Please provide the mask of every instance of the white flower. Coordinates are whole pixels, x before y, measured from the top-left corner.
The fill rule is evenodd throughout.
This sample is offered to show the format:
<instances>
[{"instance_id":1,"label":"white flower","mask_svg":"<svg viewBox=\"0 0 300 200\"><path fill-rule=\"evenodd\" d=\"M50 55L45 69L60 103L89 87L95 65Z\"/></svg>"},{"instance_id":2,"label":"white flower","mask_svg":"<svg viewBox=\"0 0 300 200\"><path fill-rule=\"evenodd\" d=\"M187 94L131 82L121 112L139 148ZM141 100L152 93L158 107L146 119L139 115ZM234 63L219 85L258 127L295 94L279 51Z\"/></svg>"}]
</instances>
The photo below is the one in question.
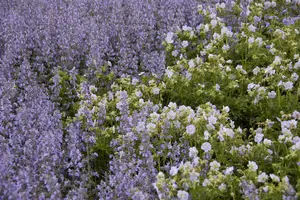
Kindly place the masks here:
<instances>
[{"instance_id":1,"label":"white flower","mask_svg":"<svg viewBox=\"0 0 300 200\"><path fill-rule=\"evenodd\" d=\"M211 149L211 144L209 142L205 142L201 145L201 149L205 152L209 152Z\"/></svg>"},{"instance_id":2,"label":"white flower","mask_svg":"<svg viewBox=\"0 0 300 200\"><path fill-rule=\"evenodd\" d=\"M273 76L271 75L275 74L276 71L270 66L268 66L265 70L265 74L268 76Z\"/></svg>"},{"instance_id":3,"label":"white flower","mask_svg":"<svg viewBox=\"0 0 300 200\"><path fill-rule=\"evenodd\" d=\"M179 53L179 51L178 50L174 50L173 52L172 50L172 55L173 57L177 57Z\"/></svg>"},{"instance_id":4,"label":"white flower","mask_svg":"<svg viewBox=\"0 0 300 200\"><path fill-rule=\"evenodd\" d=\"M281 63L281 59L282 61L281 57L277 56L275 56L275 58L273 62L273 64L278 65L282 64Z\"/></svg>"},{"instance_id":5,"label":"white flower","mask_svg":"<svg viewBox=\"0 0 300 200\"><path fill-rule=\"evenodd\" d=\"M190 172L193 168L193 166L190 161L188 161L183 164L181 163L179 167L181 169L185 172Z\"/></svg>"},{"instance_id":6,"label":"white flower","mask_svg":"<svg viewBox=\"0 0 300 200\"><path fill-rule=\"evenodd\" d=\"M175 112L172 110L168 112L167 115L167 119L168 119L171 120L169 119L174 120L176 117L176 112Z\"/></svg>"},{"instance_id":7,"label":"white flower","mask_svg":"<svg viewBox=\"0 0 300 200\"><path fill-rule=\"evenodd\" d=\"M183 41L182 44L183 47L185 48L189 45L188 41Z\"/></svg>"},{"instance_id":8,"label":"white flower","mask_svg":"<svg viewBox=\"0 0 300 200\"><path fill-rule=\"evenodd\" d=\"M256 84L252 83L249 83L247 87L247 90L250 91L256 87Z\"/></svg>"},{"instance_id":9,"label":"white flower","mask_svg":"<svg viewBox=\"0 0 300 200\"><path fill-rule=\"evenodd\" d=\"M271 99L275 98L276 96L276 92L274 91L272 91L268 93L268 97Z\"/></svg>"},{"instance_id":10,"label":"white flower","mask_svg":"<svg viewBox=\"0 0 300 200\"><path fill-rule=\"evenodd\" d=\"M178 120L174 122L174 124L175 128L179 129L181 125L181 124Z\"/></svg>"},{"instance_id":11,"label":"white flower","mask_svg":"<svg viewBox=\"0 0 300 200\"><path fill-rule=\"evenodd\" d=\"M187 71L185 77L189 80L191 80L192 76L192 74L188 72Z\"/></svg>"},{"instance_id":12,"label":"white flower","mask_svg":"<svg viewBox=\"0 0 300 200\"><path fill-rule=\"evenodd\" d=\"M255 139L255 142L260 143L262 140L264 136L264 134L258 133L256 133L255 137L254 141Z\"/></svg>"},{"instance_id":13,"label":"white flower","mask_svg":"<svg viewBox=\"0 0 300 200\"><path fill-rule=\"evenodd\" d=\"M257 163L253 161L249 161L248 164L248 168L252 171L256 171L258 168L257 164L255 164Z\"/></svg>"},{"instance_id":14,"label":"white flower","mask_svg":"<svg viewBox=\"0 0 300 200\"><path fill-rule=\"evenodd\" d=\"M224 9L226 6L226 4L224 3L219 4L221 3L217 3L216 6L216 8L219 8Z\"/></svg>"},{"instance_id":15,"label":"white flower","mask_svg":"<svg viewBox=\"0 0 300 200\"><path fill-rule=\"evenodd\" d=\"M234 167L232 166L225 169L227 170L224 170L224 174L227 175L231 175L233 173Z\"/></svg>"},{"instance_id":16,"label":"white flower","mask_svg":"<svg viewBox=\"0 0 300 200\"><path fill-rule=\"evenodd\" d=\"M272 141L268 139L264 139L263 143L267 146L270 146L272 143Z\"/></svg>"},{"instance_id":17,"label":"white flower","mask_svg":"<svg viewBox=\"0 0 300 200\"><path fill-rule=\"evenodd\" d=\"M269 128L271 128L274 124L274 122L268 119L267 118L266 123L267 123Z\"/></svg>"},{"instance_id":18,"label":"white flower","mask_svg":"<svg viewBox=\"0 0 300 200\"><path fill-rule=\"evenodd\" d=\"M294 81L297 81L299 77L300 76L296 73L293 73L291 77Z\"/></svg>"},{"instance_id":19,"label":"white flower","mask_svg":"<svg viewBox=\"0 0 300 200\"><path fill-rule=\"evenodd\" d=\"M272 181L276 182L280 182L280 178L277 176L273 174L270 174L270 179L271 177Z\"/></svg>"},{"instance_id":20,"label":"white flower","mask_svg":"<svg viewBox=\"0 0 300 200\"><path fill-rule=\"evenodd\" d=\"M90 85L89 88L90 91L93 92L97 92L97 89L94 85Z\"/></svg>"},{"instance_id":21,"label":"white flower","mask_svg":"<svg viewBox=\"0 0 300 200\"><path fill-rule=\"evenodd\" d=\"M193 166L198 166L199 162L200 157L199 159L199 157L195 157L192 162Z\"/></svg>"},{"instance_id":22,"label":"white flower","mask_svg":"<svg viewBox=\"0 0 300 200\"><path fill-rule=\"evenodd\" d=\"M294 67L295 69L299 69L300 67L300 60L296 63L295 63Z\"/></svg>"},{"instance_id":23,"label":"white flower","mask_svg":"<svg viewBox=\"0 0 300 200\"><path fill-rule=\"evenodd\" d=\"M203 187L207 187L206 186L211 184L211 181L208 179L204 179L203 183L202 184Z\"/></svg>"},{"instance_id":24,"label":"white flower","mask_svg":"<svg viewBox=\"0 0 300 200\"><path fill-rule=\"evenodd\" d=\"M214 33L213 36L214 40L218 40L222 37L217 33Z\"/></svg>"},{"instance_id":25,"label":"white flower","mask_svg":"<svg viewBox=\"0 0 300 200\"><path fill-rule=\"evenodd\" d=\"M224 44L222 48L224 51L228 51L230 48L231 47L227 44Z\"/></svg>"},{"instance_id":26,"label":"white flower","mask_svg":"<svg viewBox=\"0 0 300 200\"><path fill-rule=\"evenodd\" d=\"M178 199L181 200L188 200L189 196L189 195L186 191L180 190L179 190L177 194Z\"/></svg>"},{"instance_id":27,"label":"white flower","mask_svg":"<svg viewBox=\"0 0 300 200\"><path fill-rule=\"evenodd\" d=\"M262 173L258 176L258 182L264 183L264 182L268 180L268 175L264 172Z\"/></svg>"},{"instance_id":28,"label":"white flower","mask_svg":"<svg viewBox=\"0 0 300 200\"><path fill-rule=\"evenodd\" d=\"M197 7L199 11L202 11L203 9L203 7L200 3Z\"/></svg>"},{"instance_id":29,"label":"white flower","mask_svg":"<svg viewBox=\"0 0 300 200\"><path fill-rule=\"evenodd\" d=\"M146 127L148 132L150 133L155 132L156 126L157 125L153 123L149 123L149 125L148 123Z\"/></svg>"},{"instance_id":30,"label":"white flower","mask_svg":"<svg viewBox=\"0 0 300 200\"><path fill-rule=\"evenodd\" d=\"M206 24L205 23L204 30L205 33L209 31L209 26L210 25Z\"/></svg>"},{"instance_id":31,"label":"white flower","mask_svg":"<svg viewBox=\"0 0 300 200\"><path fill-rule=\"evenodd\" d=\"M236 68L237 71L239 71L244 74L246 74L248 73L244 70L242 65L237 65Z\"/></svg>"},{"instance_id":32,"label":"white flower","mask_svg":"<svg viewBox=\"0 0 300 200\"><path fill-rule=\"evenodd\" d=\"M234 134L235 134L233 130L229 128L223 127L223 130L225 134L231 138L234 138Z\"/></svg>"},{"instance_id":33,"label":"white flower","mask_svg":"<svg viewBox=\"0 0 300 200\"><path fill-rule=\"evenodd\" d=\"M173 166L172 166L170 170L170 174L171 176L175 176L178 172L178 168Z\"/></svg>"},{"instance_id":34,"label":"white flower","mask_svg":"<svg viewBox=\"0 0 300 200\"><path fill-rule=\"evenodd\" d=\"M186 25L185 24L182 28L183 31L192 31L192 28Z\"/></svg>"},{"instance_id":35,"label":"white flower","mask_svg":"<svg viewBox=\"0 0 300 200\"><path fill-rule=\"evenodd\" d=\"M204 132L204 140L208 140L210 136L210 134L206 129ZM202 150L202 147L201 148Z\"/></svg>"},{"instance_id":36,"label":"white flower","mask_svg":"<svg viewBox=\"0 0 300 200\"><path fill-rule=\"evenodd\" d=\"M160 89L156 87L157 88L153 88L152 91L152 93L156 95L159 94L160 90Z\"/></svg>"},{"instance_id":37,"label":"white flower","mask_svg":"<svg viewBox=\"0 0 300 200\"><path fill-rule=\"evenodd\" d=\"M256 75L259 73L260 69L257 65L253 70L253 74Z\"/></svg>"},{"instance_id":38,"label":"white flower","mask_svg":"<svg viewBox=\"0 0 300 200\"><path fill-rule=\"evenodd\" d=\"M173 38L172 40L174 33L173 32L169 32L167 33L166 42L170 44L174 42Z\"/></svg>"},{"instance_id":39,"label":"white flower","mask_svg":"<svg viewBox=\"0 0 300 200\"><path fill-rule=\"evenodd\" d=\"M292 115L293 118L300 120L300 112L296 111L294 111Z\"/></svg>"},{"instance_id":40,"label":"white flower","mask_svg":"<svg viewBox=\"0 0 300 200\"><path fill-rule=\"evenodd\" d=\"M217 25L218 21L216 20L212 20L211 23L211 24L214 29Z\"/></svg>"},{"instance_id":41,"label":"white flower","mask_svg":"<svg viewBox=\"0 0 300 200\"><path fill-rule=\"evenodd\" d=\"M170 102L168 105L168 107L172 109L176 109L177 108L177 104L174 102Z\"/></svg>"},{"instance_id":42,"label":"white flower","mask_svg":"<svg viewBox=\"0 0 300 200\"><path fill-rule=\"evenodd\" d=\"M261 47L261 46L263 42L262 38L259 37L255 39L255 42L257 42L259 47Z\"/></svg>"},{"instance_id":43,"label":"white flower","mask_svg":"<svg viewBox=\"0 0 300 200\"><path fill-rule=\"evenodd\" d=\"M132 85L136 85L139 81L138 79L134 77L132 80Z\"/></svg>"},{"instance_id":44,"label":"white flower","mask_svg":"<svg viewBox=\"0 0 300 200\"><path fill-rule=\"evenodd\" d=\"M229 113L230 109L228 106L223 106L222 112L223 111L227 113Z\"/></svg>"},{"instance_id":45,"label":"white flower","mask_svg":"<svg viewBox=\"0 0 300 200\"><path fill-rule=\"evenodd\" d=\"M152 121L157 121L159 119L160 115L158 113L154 112L150 114L150 117Z\"/></svg>"},{"instance_id":46,"label":"white flower","mask_svg":"<svg viewBox=\"0 0 300 200\"><path fill-rule=\"evenodd\" d=\"M227 185L223 183L220 185L219 185L218 189L222 191L224 191L227 187Z\"/></svg>"},{"instance_id":47,"label":"white flower","mask_svg":"<svg viewBox=\"0 0 300 200\"><path fill-rule=\"evenodd\" d=\"M217 118L212 115L213 116L208 117L209 124L213 125L216 124L217 120Z\"/></svg>"},{"instance_id":48,"label":"white flower","mask_svg":"<svg viewBox=\"0 0 300 200\"><path fill-rule=\"evenodd\" d=\"M251 24L249 27L248 27L251 32L255 32L256 31L256 27Z\"/></svg>"},{"instance_id":49,"label":"white flower","mask_svg":"<svg viewBox=\"0 0 300 200\"><path fill-rule=\"evenodd\" d=\"M253 39L255 38L251 37L248 39L248 43L251 44L253 44L255 40Z\"/></svg>"},{"instance_id":50,"label":"white flower","mask_svg":"<svg viewBox=\"0 0 300 200\"><path fill-rule=\"evenodd\" d=\"M221 30L221 34L222 36L225 35L228 37L230 37L234 34L228 29L230 28L223 26Z\"/></svg>"},{"instance_id":51,"label":"white flower","mask_svg":"<svg viewBox=\"0 0 300 200\"><path fill-rule=\"evenodd\" d=\"M167 68L166 72L165 72L169 79L170 78L173 76L173 71L168 69Z\"/></svg>"},{"instance_id":52,"label":"white flower","mask_svg":"<svg viewBox=\"0 0 300 200\"><path fill-rule=\"evenodd\" d=\"M136 91L135 94L137 97L142 97L142 92L140 91Z\"/></svg>"},{"instance_id":53,"label":"white flower","mask_svg":"<svg viewBox=\"0 0 300 200\"><path fill-rule=\"evenodd\" d=\"M190 180L193 182L197 182L198 180L198 178L200 174L196 172L195 171L194 169L190 174Z\"/></svg>"},{"instance_id":54,"label":"white flower","mask_svg":"<svg viewBox=\"0 0 300 200\"><path fill-rule=\"evenodd\" d=\"M215 13L211 13L210 16L211 19L215 19L216 18L216 14Z\"/></svg>"},{"instance_id":55,"label":"white flower","mask_svg":"<svg viewBox=\"0 0 300 200\"><path fill-rule=\"evenodd\" d=\"M262 133L263 129L259 127L259 129L258 127L255 131L256 134L261 133Z\"/></svg>"},{"instance_id":56,"label":"white flower","mask_svg":"<svg viewBox=\"0 0 300 200\"><path fill-rule=\"evenodd\" d=\"M91 95L91 99L96 101L97 99L97 95L96 95L92 93Z\"/></svg>"},{"instance_id":57,"label":"white flower","mask_svg":"<svg viewBox=\"0 0 300 200\"><path fill-rule=\"evenodd\" d=\"M210 163L210 170L214 171L218 171L220 166L220 163L216 161L214 161Z\"/></svg>"},{"instance_id":58,"label":"white flower","mask_svg":"<svg viewBox=\"0 0 300 200\"><path fill-rule=\"evenodd\" d=\"M269 191L269 187L267 186L266 186L262 188L265 193L267 193Z\"/></svg>"},{"instance_id":59,"label":"white flower","mask_svg":"<svg viewBox=\"0 0 300 200\"><path fill-rule=\"evenodd\" d=\"M283 85L286 91L287 90L291 90L293 87L293 82L287 81L289 82L284 82Z\"/></svg>"},{"instance_id":60,"label":"white flower","mask_svg":"<svg viewBox=\"0 0 300 200\"><path fill-rule=\"evenodd\" d=\"M188 64L190 68L194 68L195 66L195 64L193 60L190 60L188 63Z\"/></svg>"},{"instance_id":61,"label":"white flower","mask_svg":"<svg viewBox=\"0 0 300 200\"><path fill-rule=\"evenodd\" d=\"M189 149L189 156L190 158L194 158L197 157L198 151L196 148L197 147L192 147L190 148Z\"/></svg>"},{"instance_id":62,"label":"white flower","mask_svg":"<svg viewBox=\"0 0 300 200\"><path fill-rule=\"evenodd\" d=\"M145 102L144 103L144 99L140 98L142 99L139 99L139 106L143 107L141 106L143 106Z\"/></svg>"},{"instance_id":63,"label":"white flower","mask_svg":"<svg viewBox=\"0 0 300 200\"><path fill-rule=\"evenodd\" d=\"M216 91L220 91L220 87L219 84L216 84L215 89L216 87Z\"/></svg>"},{"instance_id":64,"label":"white flower","mask_svg":"<svg viewBox=\"0 0 300 200\"><path fill-rule=\"evenodd\" d=\"M189 125L186 127L186 131L189 135L193 135L195 133L196 129L194 125Z\"/></svg>"},{"instance_id":65,"label":"white flower","mask_svg":"<svg viewBox=\"0 0 300 200\"><path fill-rule=\"evenodd\" d=\"M138 122L138 126L137 124L136 129L138 132L143 132L145 129L145 122Z\"/></svg>"}]
</instances>

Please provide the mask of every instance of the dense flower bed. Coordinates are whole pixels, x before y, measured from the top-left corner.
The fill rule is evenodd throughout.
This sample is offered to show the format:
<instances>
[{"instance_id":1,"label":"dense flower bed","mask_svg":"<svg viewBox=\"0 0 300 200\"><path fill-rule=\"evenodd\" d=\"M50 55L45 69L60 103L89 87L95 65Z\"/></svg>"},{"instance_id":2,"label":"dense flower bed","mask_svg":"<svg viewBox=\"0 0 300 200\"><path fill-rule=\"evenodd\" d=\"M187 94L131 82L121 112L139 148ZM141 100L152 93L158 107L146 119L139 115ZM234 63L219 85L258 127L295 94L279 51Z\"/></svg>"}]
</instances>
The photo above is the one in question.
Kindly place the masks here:
<instances>
[{"instance_id":1,"label":"dense flower bed","mask_svg":"<svg viewBox=\"0 0 300 200\"><path fill-rule=\"evenodd\" d=\"M179 0L161 1L57 1L35 0L23 4L17 1L0 1L0 111L0 199L181 199L298 199L300 194L300 98L299 80L300 68L300 2L288 0L266 1L183 1Z\"/></svg>"}]
</instances>

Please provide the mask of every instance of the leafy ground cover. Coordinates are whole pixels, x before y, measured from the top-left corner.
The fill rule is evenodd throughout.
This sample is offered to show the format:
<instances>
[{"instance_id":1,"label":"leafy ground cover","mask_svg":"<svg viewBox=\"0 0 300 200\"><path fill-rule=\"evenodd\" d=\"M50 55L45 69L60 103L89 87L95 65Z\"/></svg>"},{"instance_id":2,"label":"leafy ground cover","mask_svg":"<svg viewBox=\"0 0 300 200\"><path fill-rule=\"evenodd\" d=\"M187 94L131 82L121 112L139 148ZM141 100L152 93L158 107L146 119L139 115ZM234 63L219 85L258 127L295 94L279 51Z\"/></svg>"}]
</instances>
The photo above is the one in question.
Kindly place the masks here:
<instances>
[{"instance_id":1,"label":"leafy ground cover","mask_svg":"<svg viewBox=\"0 0 300 200\"><path fill-rule=\"evenodd\" d=\"M300 71L300 1L212 1L208 3L193 1L103 1L101 5L98 1L39 1L37 7L44 12L21 5L15 5L13 1L3 1L2 22L0 26L1 79L0 88L0 152L0 199L243 199L298 199L300 194L300 103L299 75ZM33 16L41 16L40 21L34 21ZM73 21L67 22L69 15L74 16ZM28 13L28 8L37 11ZM51 25L48 30L44 23Z\"/></svg>"}]
</instances>

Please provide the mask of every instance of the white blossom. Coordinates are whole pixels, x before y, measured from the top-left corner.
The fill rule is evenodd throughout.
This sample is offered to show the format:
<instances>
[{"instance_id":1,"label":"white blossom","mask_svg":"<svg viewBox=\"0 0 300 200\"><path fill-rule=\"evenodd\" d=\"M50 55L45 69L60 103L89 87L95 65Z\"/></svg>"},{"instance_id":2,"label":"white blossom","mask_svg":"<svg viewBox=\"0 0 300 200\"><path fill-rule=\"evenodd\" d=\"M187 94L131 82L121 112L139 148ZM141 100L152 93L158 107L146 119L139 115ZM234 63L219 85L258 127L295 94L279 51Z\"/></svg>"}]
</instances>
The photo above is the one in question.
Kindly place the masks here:
<instances>
[{"instance_id":1,"label":"white blossom","mask_svg":"<svg viewBox=\"0 0 300 200\"><path fill-rule=\"evenodd\" d=\"M257 163L253 161L249 161L248 164L248 168L252 171L256 171L258 168L257 164L255 164Z\"/></svg>"},{"instance_id":2,"label":"white blossom","mask_svg":"<svg viewBox=\"0 0 300 200\"><path fill-rule=\"evenodd\" d=\"M172 166L170 170L170 174L171 176L175 176L178 172L179 169L176 167Z\"/></svg>"},{"instance_id":3,"label":"white blossom","mask_svg":"<svg viewBox=\"0 0 300 200\"><path fill-rule=\"evenodd\" d=\"M167 43L171 44L175 41L172 39L174 34L173 32L168 32L167 34L166 41Z\"/></svg>"},{"instance_id":4,"label":"white blossom","mask_svg":"<svg viewBox=\"0 0 300 200\"><path fill-rule=\"evenodd\" d=\"M183 41L182 44L183 47L185 48L189 45L188 41Z\"/></svg>"},{"instance_id":5,"label":"white blossom","mask_svg":"<svg viewBox=\"0 0 300 200\"><path fill-rule=\"evenodd\" d=\"M268 93L268 97L271 99L275 98L276 96L276 92L274 91L272 91Z\"/></svg>"},{"instance_id":6,"label":"white blossom","mask_svg":"<svg viewBox=\"0 0 300 200\"><path fill-rule=\"evenodd\" d=\"M254 138L255 142L260 143L262 140L264 136L264 134L258 133L255 135L255 140Z\"/></svg>"},{"instance_id":7,"label":"white blossom","mask_svg":"<svg viewBox=\"0 0 300 200\"><path fill-rule=\"evenodd\" d=\"M270 174L270 179L271 177L272 181L276 182L280 182L280 178L277 176L273 174Z\"/></svg>"},{"instance_id":8,"label":"white blossom","mask_svg":"<svg viewBox=\"0 0 300 200\"><path fill-rule=\"evenodd\" d=\"M180 190L177 192L177 196L179 200L188 200L189 199L189 195L186 191Z\"/></svg>"},{"instance_id":9,"label":"white blossom","mask_svg":"<svg viewBox=\"0 0 300 200\"><path fill-rule=\"evenodd\" d=\"M160 91L160 89L156 87L157 88L153 88L152 91L153 94L158 95Z\"/></svg>"},{"instance_id":10,"label":"white blossom","mask_svg":"<svg viewBox=\"0 0 300 200\"><path fill-rule=\"evenodd\" d=\"M255 32L256 31L256 27L251 24L249 27L248 27L251 32Z\"/></svg>"},{"instance_id":11,"label":"white blossom","mask_svg":"<svg viewBox=\"0 0 300 200\"><path fill-rule=\"evenodd\" d=\"M262 173L258 176L258 182L264 183L265 182L268 180L268 175L264 172Z\"/></svg>"},{"instance_id":12,"label":"white blossom","mask_svg":"<svg viewBox=\"0 0 300 200\"><path fill-rule=\"evenodd\" d=\"M194 158L197 157L198 151L196 148L197 147L192 147L190 148L189 149L189 156L190 158Z\"/></svg>"},{"instance_id":13,"label":"white blossom","mask_svg":"<svg viewBox=\"0 0 300 200\"><path fill-rule=\"evenodd\" d=\"M223 173L226 175L229 175L233 174L234 167L232 165L231 167L227 167L226 170L225 169Z\"/></svg>"},{"instance_id":14,"label":"white blossom","mask_svg":"<svg viewBox=\"0 0 300 200\"><path fill-rule=\"evenodd\" d=\"M189 125L186 127L186 131L189 135L193 135L195 133L196 129L194 125Z\"/></svg>"},{"instance_id":15,"label":"white blossom","mask_svg":"<svg viewBox=\"0 0 300 200\"><path fill-rule=\"evenodd\" d=\"M205 142L201 145L201 149L205 152L209 152L211 149L211 144L209 142Z\"/></svg>"},{"instance_id":16,"label":"white blossom","mask_svg":"<svg viewBox=\"0 0 300 200\"><path fill-rule=\"evenodd\" d=\"M216 161L214 161L210 163L210 170L214 171L218 171L220 166L220 163Z\"/></svg>"}]
</instances>

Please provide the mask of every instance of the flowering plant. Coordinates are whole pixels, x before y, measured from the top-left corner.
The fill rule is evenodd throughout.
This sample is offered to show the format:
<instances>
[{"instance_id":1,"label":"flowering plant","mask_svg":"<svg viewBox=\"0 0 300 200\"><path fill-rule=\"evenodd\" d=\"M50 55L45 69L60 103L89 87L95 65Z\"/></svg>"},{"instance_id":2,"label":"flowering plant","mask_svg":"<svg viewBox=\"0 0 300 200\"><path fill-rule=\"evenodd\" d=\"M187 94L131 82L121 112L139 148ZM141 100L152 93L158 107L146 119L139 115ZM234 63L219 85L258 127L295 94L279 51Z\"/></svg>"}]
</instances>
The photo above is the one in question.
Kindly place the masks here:
<instances>
[{"instance_id":1,"label":"flowering plant","mask_svg":"<svg viewBox=\"0 0 300 200\"><path fill-rule=\"evenodd\" d=\"M0 199L183 199L298 199L300 194L300 103L299 75L300 71L300 28L300 1L264 1L193 1L125 1L103 1L101 5L96 1L54 1L35 0L27 5L16 4L12 1L0 1L0 28L0 65L4 67L0 74L0 181ZM72 21L67 24L68 16L72 16ZM36 2L38 9L33 9Z\"/></svg>"}]
</instances>

